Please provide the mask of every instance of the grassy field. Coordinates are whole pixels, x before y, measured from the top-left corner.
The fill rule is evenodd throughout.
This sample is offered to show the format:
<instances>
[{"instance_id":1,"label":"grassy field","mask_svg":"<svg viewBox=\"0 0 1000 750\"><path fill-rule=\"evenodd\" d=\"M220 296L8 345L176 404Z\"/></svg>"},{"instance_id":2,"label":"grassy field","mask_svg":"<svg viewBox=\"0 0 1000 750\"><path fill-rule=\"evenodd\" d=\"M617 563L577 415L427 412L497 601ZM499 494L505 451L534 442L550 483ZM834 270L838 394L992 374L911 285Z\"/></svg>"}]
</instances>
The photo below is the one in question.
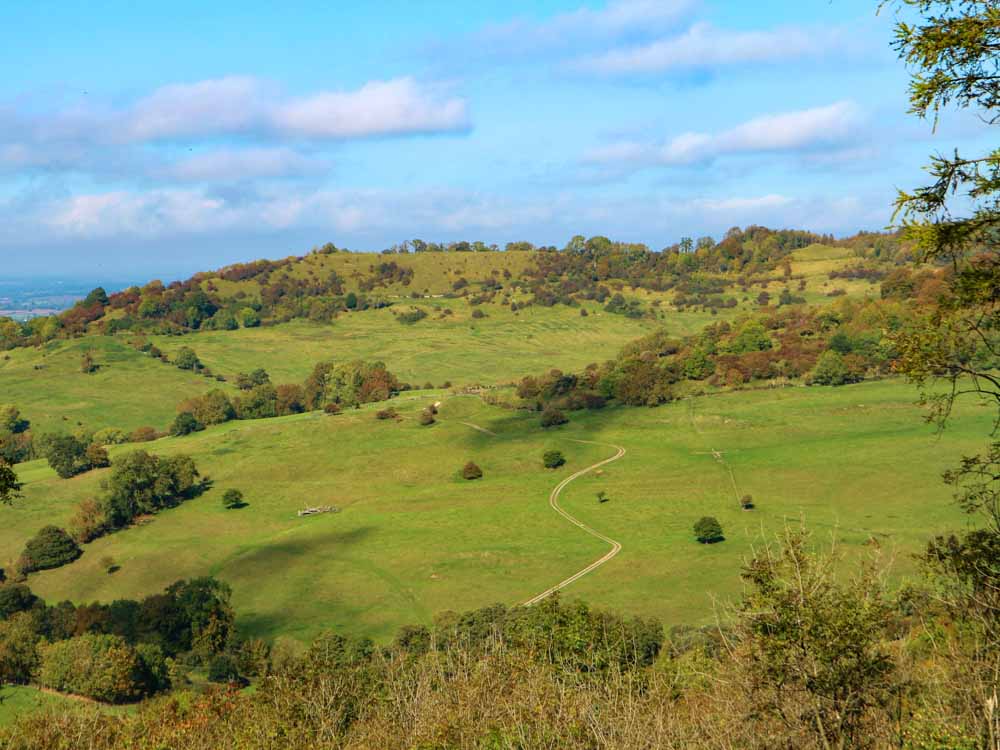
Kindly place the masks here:
<instances>
[{"instance_id":1,"label":"grassy field","mask_svg":"<svg viewBox=\"0 0 1000 750\"><path fill-rule=\"evenodd\" d=\"M964 523L938 476L962 454L977 450L990 425L988 415L966 407L950 431L939 437L921 419L910 386L889 381L844 387L740 392L680 401L657 409L613 409L577 416L566 426L544 432L533 415L499 410L470 397L446 398L438 425L419 427L414 416L431 398L398 399L401 421L377 421L372 406L332 418L315 414L219 426L191 437L148 444L157 453L190 452L215 485L208 493L135 528L95 541L71 566L31 576L30 585L48 600L90 601L148 594L181 577L211 573L230 583L244 633L307 639L326 628L385 639L402 623L429 622L437 611L524 601L605 553L606 545L578 531L548 508L548 492L563 477L614 453L614 448L575 442L589 440L626 447L626 457L567 486L562 506L624 545L620 555L566 592L626 612L656 615L669 624L711 621L713 598L730 598L739 591L739 567L754 543L802 519L822 540L834 536L851 556L878 547L895 561L897 576L913 572L910 556L932 534ZM13 558L30 535L45 523L65 523L76 500L98 492L102 471L59 481L45 465L35 462L18 468L27 484L25 500L0 511L0 548ZM723 544L702 547L693 540L690 526L703 514L717 515L727 534ZM219 498L230 486L244 490L249 506L237 511L224 511ZM567 454L568 464L555 472L541 469L541 453L555 446ZM482 480L466 483L457 473L466 460L475 460L486 472ZM298 519L296 509L323 504L338 506L340 513ZM736 495L752 493L759 507L750 513L739 510ZM102 556L112 555L122 568L109 576L97 564ZM612 501L598 505L596 491L606 491Z\"/></svg>"},{"instance_id":2,"label":"grassy field","mask_svg":"<svg viewBox=\"0 0 1000 750\"><path fill-rule=\"evenodd\" d=\"M35 429L41 432L70 431L81 424L94 429L109 426L129 430L145 425L165 428L174 415L176 403L185 398L202 393L209 388L207 379L162 363L134 350L121 338L92 336L68 341L54 341L39 348L20 348L0 354L0 404L11 403L17 406ZM81 373L81 357L89 351L100 369L90 374Z\"/></svg>"},{"instance_id":3,"label":"grassy field","mask_svg":"<svg viewBox=\"0 0 1000 750\"><path fill-rule=\"evenodd\" d=\"M100 705L101 712L111 714L130 714L135 712L135 706L117 706L106 704L97 704L93 702L62 695L49 691L44 692L33 686L7 685L0 688L0 726L10 725L15 719L28 713L43 711L50 711L54 713L61 713L84 706Z\"/></svg>"},{"instance_id":4,"label":"grassy field","mask_svg":"<svg viewBox=\"0 0 1000 750\"><path fill-rule=\"evenodd\" d=\"M398 323L390 308L343 315L330 325L300 320L276 326L220 332L206 331L182 337L154 337L155 343L170 355L182 346L193 347L206 365L227 377L263 366L276 382L302 382L317 362L326 360L381 359L404 380L419 386L425 383L492 384L508 382L556 367L570 372L614 356L624 344L661 325L678 336L694 334L710 323L757 311L758 286L745 293L735 290L739 306L720 310L718 315L693 309L678 311L669 304L673 294L624 289L627 295L640 299L657 317L634 320L604 312L596 303L583 303L589 314L582 318L578 308L530 306L516 312L497 304L480 305L485 318L472 319L473 308L465 299L403 299L409 290L401 286L379 290L401 309L419 305L429 316L412 326ZM39 432L70 430L82 424L92 429L111 426L129 430L148 424L163 430L174 416L176 403L217 385L133 351L124 337L89 336L82 339L53 341L39 348L23 348L0 354L0 403L14 403ZM412 290L433 295L444 293L457 278L483 279L507 269L516 277L531 260L526 253L429 253L389 258L415 269ZM827 281L827 272L856 261L845 251L818 245L796 252L792 264L793 273L806 279L804 295L811 303L830 302L826 293L837 285L855 299L878 291L866 281ZM381 256L346 254L310 256L286 271L293 275L321 275L333 270L356 283ZM221 293L254 292L243 282L214 281ZM80 373L80 359L89 350L101 368L94 374ZM787 283L778 274L766 287L775 299Z\"/></svg>"},{"instance_id":5,"label":"grassy field","mask_svg":"<svg viewBox=\"0 0 1000 750\"><path fill-rule=\"evenodd\" d=\"M514 313L497 305L481 305L488 317L471 319L472 308L462 300L423 300L418 304L429 313L427 318L410 326L397 322L389 309L371 310L342 316L330 325L296 321L278 326L226 332L201 332L183 337L157 337L155 344L170 354L181 346L191 346L207 366L228 376L263 366L276 382L302 382L318 361L360 358L382 360L401 378L416 385L449 381L456 384L507 382L555 367L569 371L613 357L624 344L658 326L654 320L635 320L604 312L596 305L588 305L590 315L582 318L578 309L564 307L530 307ZM692 326L689 317L709 317L696 314L672 313L669 323L682 329ZM450 316L441 317L442 310L453 310Z\"/></svg>"}]
</instances>

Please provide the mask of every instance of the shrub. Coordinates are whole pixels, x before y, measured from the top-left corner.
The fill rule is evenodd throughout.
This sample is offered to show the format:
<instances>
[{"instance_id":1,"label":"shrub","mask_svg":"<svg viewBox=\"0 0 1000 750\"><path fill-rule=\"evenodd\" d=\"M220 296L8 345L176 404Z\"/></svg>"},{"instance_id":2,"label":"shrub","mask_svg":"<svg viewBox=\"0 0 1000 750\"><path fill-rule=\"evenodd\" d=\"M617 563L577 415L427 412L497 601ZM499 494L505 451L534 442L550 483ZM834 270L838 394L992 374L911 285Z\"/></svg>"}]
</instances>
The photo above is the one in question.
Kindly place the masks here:
<instances>
[{"instance_id":1,"label":"shrub","mask_svg":"<svg viewBox=\"0 0 1000 750\"><path fill-rule=\"evenodd\" d=\"M87 448L85 454L85 458L87 465L91 468L104 468L110 465L109 457L106 449L102 446L96 443L91 443Z\"/></svg>"},{"instance_id":2,"label":"shrub","mask_svg":"<svg viewBox=\"0 0 1000 750\"><path fill-rule=\"evenodd\" d=\"M397 315L396 318L400 323L407 324L413 324L427 317L427 313L423 309L417 308L411 311Z\"/></svg>"},{"instance_id":3,"label":"shrub","mask_svg":"<svg viewBox=\"0 0 1000 750\"><path fill-rule=\"evenodd\" d=\"M235 409L229 398L223 391L217 389L211 391L200 397L189 399L180 403L177 408L178 412L190 412L197 421L205 425L219 424L234 419L236 415Z\"/></svg>"},{"instance_id":4,"label":"shrub","mask_svg":"<svg viewBox=\"0 0 1000 750\"><path fill-rule=\"evenodd\" d=\"M257 368L248 374L246 373L240 373L236 376L235 381L236 386L241 390L248 391L258 386L270 383L270 376L263 368Z\"/></svg>"},{"instance_id":5,"label":"shrub","mask_svg":"<svg viewBox=\"0 0 1000 750\"><path fill-rule=\"evenodd\" d=\"M50 466L60 478L66 479L87 470L89 465L86 458L87 444L71 435L56 435L48 437L45 452Z\"/></svg>"},{"instance_id":6,"label":"shrub","mask_svg":"<svg viewBox=\"0 0 1000 750\"><path fill-rule=\"evenodd\" d=\"M745 494L740 501L741 508L745 510L749 510L755 508L752 496L748 494Z\"/></svg>"},{"instance_id":7,"label":"shrub","mask_svg":"<svg viewBox=\"0 0 1000 750\"><path fill-rule=\"evenodd\" d=\"M596 498L598 502L602 504L607 502L611 499L607 495L606 491L601 490L596 493Z\"/></svg>"},{"instance_id":8,"label":"shrub","mask_svg":"<svg viewBox=\"0 0 1000 750\"><path fill-rule=\"evenodd\" d=\"M434 424L436 420L433 412L429 408L422 411L419 416L418 420L420 425L424 426L428 426Z\"/></svg>"},{"instance_id":9,"label":"shrub","mask_svg":"<svg viewBox=\"0 0 1000 750\"><path fill-rule=\"evenodd\" d=\"M117 428L109 427L97 431L93 437L93 443L100 445L113 445L122 444L128 442L128 434L124 431Z\"/></svg>"},{"instance_id":10,"label":"shrub","mask_svg":"<svg viewBox=\"0 0 1000 750\"><path fill-rule=\"evenodd\" d=\"M200 370L203 366L193 349L185 346L179 349L175 357L174 362L175 366L180 369L189 370Z\"/></svg>"},{"instance_id":11,"label":"shrub","mask_svg":"<svg viewBox=\"0 0 1000 750\"><path fill-rule=\"evenodd\" d=\"M28 541L22 554L20 567L22 572L26 574L31 572L59 567L74 561L82 554L80 547L68 533L59 527L50 525L41 529L32 539Z\"/></svg>"},{"instance_id":12,"label":"shrub","mask_svg":"<svg viewBox=\"0 0 1000 750\"><path fill-rule=\"evenodd\" d=\"M122 703L136 700L142 697L147 691L143 678L143 665L135 649L128 645L123 638L115 635L88 634L49 644L43 644L40 649L41 665L38 674L38 680L42 685L59 691L72 693L111 703Z\"/></svg>"},{"instance_id":13,"label":"shrub","mask_svg":"<svg viewBox=\"0 0 1000 750\"><path fill-rule=\"evenodd\" d=\"M39 601L27 585L17 583L6 583L0 586L0 620L5 620L19 612L28 611Z\"/></svg>"},{"instance_id":14,"label":"shrub","mask_svg":"<svg viewBox=\"0 0 1000 750\"><path fill-rule=\"evenodd\" d=\"M77 543L82 544L87 543L100 536L104 533L106 525L106 518L104 509L98 501L92 498L83 499L78 505L76 512L68 524L69 533Z\"/></svg>"},{"instance_id":15,"label":"shrub","mask_svg":"<svg viewBox=\"0 0 1000 750\"><path fill-rule=\"evenodd\" d=\"M398 415L395 409L391 407L377 411L375 417L379 420L395 419Z\"/></svg>"},{"instance_id":16,"label":"shrub","mask_svg":"<svg viewBox=\"0 0 1000 750\"><path fill-rule=\"evenodd\" d=\"M17 684L29 683L37 669L39 661L38 645L40 638L35 631L33 617L26 613L15 615L0 622L0 685L12 683Z\"/></svg>"},{"instance_id":17,"label":"shrub","mask_svg":"<svg viewBox=\"0 0 1000 750\"><path fill-rule=\"evenodd\" d=\"M89 374L96 372L99 366L95 362L90 352L86 352L82 355L80 368L82 373Z\"/></svg>"},{"instance_id":18,"label":"shrub","mask_svg":"<svg viewBox=\"0 0 1000 750\"><path fill-rule=\"evenodd\" d=\"M474 319L481 319L487 317L485 313L479 308L475 308L470 316Z\"/></svg>"},{"instance_id":19,"label":"shrub","mask_svg":"<svg viewBox=\"0 0 1000 750\"><path fill-rule=\"evenodd\" d=\"M555 450L548 450L543 455L543 465L547 468L553 469L565 464L565 459L561 451Z\"/></svg>"},{"instance_id":20,"label":"shrub","mask_svg":"<svg viewBox=\"0 0 1000 750\"><path fill-rule=\"evenodd\" d=\"M114 558L109 555L105 555L99 561L99 565L101 569L105 570L106 573L110 574L118 570L119 568Z\"/></svg>"},{"instance_id":21,"label":"shrub","mask_svg":"<svg viewBox=\"0 0 1000 750\"><path fill-rule=\"evenodd\" d=\"M205 426L195 418L193 414L185 411L177 414L170 429L170 434L176 437L188 435L197 431L204 430Z\"/></svg>"},{"instance_id":22,"label":"shrub","mask_svg":"<svg viewBox=\"0 0 1000 750\"><path fill-rule=\"evenodd\" d=\"M473 480L481 478L483 475L482 469L478 465L471 461L469 461L462 467L462 477L467 480Z\"/></svg>"},{"instance_id":23,"label":"shrub","mask_svg":"<svg viewBox=\"0 0 1000 750\"><path fill-rule=\"evenodd\" d=\"M244 503L244 495L239 489L227 489L223 495L222 500L223 506L227 509L237 509L243 507Z\"/></svg>"},{"instance_id":24,"label":"shrub","mask_svg":"<svg viewBox=\"0 0 1000 750\"><path fill-rule=\"evenodd\" d=\"M697 541L703 544L709 544L724 541L724 537L722 527L715 517L704 516L694 524L694 531Z\"/></svg>"},{"instance_id":25,"label":"shrub","mask_svg":"<svg viewBox=\"0 0 1000 750\"><path fill-rule=\"evenodd\" d=\"M339 404L335 402L328 402L323 408L325 414L330 415L335 415L340 414L342 410Z\"/></svg>"},{"instance_id":26,"label":"shrub","mask_svg":"<svg viewBox=\"0 0 1000 750\"><path fill-rule=\"evenodd\" d=\"M278 416L283 416L305 412L305 394L302 386L295 384L282 384L277 386L275 390L276 400L276 411Z\"/></svg>"},{"instance_id":27,"label":"shrub","mask_svg":"<svg viewBox=\"0 0 1000 750\"><path fill-rule=\"evenodd\" d=\"M219 654L210 659L208 671L208 679L211 682L222 683L243 683L235 660L227 654Z\"/></svg>"},{"instance_id":28,"label":"shrub","mask_svg":"<svg viewBox=\"0 0 1000 750\"><path fill-rule=\"evenodd\" d=\"M852 367L849 363L852 357L845 357L833 349L828 349L820 357L808 378L809 384L838 386L863 380L864 373L858 368Z\"/></svg>"},{"instance_id":29,"label":"shrub","mask_svg":"<svg viewBox=\"0 0 1000 750\"><path fill-rule=\"evenodd\" d=\"M157 430L150 426L144 426L134 429L129 437L129 441L134 443L143 442L149 442L159 438L159 434Z\"/></svg>"},{"instance_id":30,"label":"shrub","mask_svg":"<svg viewBox=\"0 0 1000 750\"><path fill-rule=\"evenodd\" d=\"M13 469L4 459L0 458L0 504L4 504L11 505L13 501L21 496L21 490L23 486L19 481L17 476Z\"/></svg>"},{"instance_id":31,"label":"shrub","mask_svg":"<svg viewBox=\"0 0 1000 750\"><path fill-rule=\"evenodd\" d=\"M543 412L541 418L541 425L543 428L547 428L567 423L569 421L562 411L554 407L548 407Z\"/></svg>"},{"instance_id":32,"label":"shrub","mask_svg":"<svg viewBox=\"0 0 1000 750\"><path fill-rule=\"evenodd\" d=\"M261 318L257 311L249 307L245 307L239 313L239 319L244 328L248 328L259 327L261 323Z\"/></svg>"}]
</instances>

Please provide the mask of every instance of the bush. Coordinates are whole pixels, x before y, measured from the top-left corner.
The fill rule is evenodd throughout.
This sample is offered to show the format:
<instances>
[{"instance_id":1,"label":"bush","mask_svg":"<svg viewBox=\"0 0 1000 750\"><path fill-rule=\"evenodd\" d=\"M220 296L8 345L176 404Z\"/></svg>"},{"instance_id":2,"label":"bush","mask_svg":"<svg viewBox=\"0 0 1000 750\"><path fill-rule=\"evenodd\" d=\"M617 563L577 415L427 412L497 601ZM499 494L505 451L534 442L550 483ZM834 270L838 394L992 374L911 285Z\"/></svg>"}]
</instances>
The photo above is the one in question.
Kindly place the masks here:
<instances>
[{"instance_id":1,"label":"bush","mask_svg":"<svg viewBox=\"0 0 1000 750\"><path fill-rule=\"evenodd\" d=\"M340 414L342 410L339 404L335 402L331 402L326 404L323 408L324 413L328 415L335 415Z\"/></svg>"},{"instance_id":2,"label":"bush","mask_svg":"<svg viewBox=\"0 0 1000 750\"><path fill-rule=\"evenodd\" d=\"M85 454L85 459L89 468L104 468L110 465L109 457L106 449L102 446L96 443L91 443L87 448Z\"/></svg>"},{"instance_id":3,"label":"bush","mask_svg":"<svg viewBox=\"0 0 1000 750\"><path fill-rule=\"evenodd\" d=\"M237 509L244 506L244 495L239 489L228 489L223 495L222 501L223 505L226 509Z\"/></svg>"},{"instance_id":4,"label":"bush","mask_svg":"<svg viewBox=\"0 0 1000 750\"><path fill-rule=\"evenodd\" d=\"M429 408L422 411L419 416L418 420L420 425L424 426L428 426L434 424L436 420L435 419L434 412Z\"/></svg>"},{"instance_id":5,"label":"bush","mask_svg":"<svg viewBox=\"0 0 1000 750\"><path fill-rule=\"evenodd\" d=\"M6 583L0 586L0 620L5 620L19 612L28 611L39 601L27 585L16 583Z\"/></svg>"},{"instance_id":6,"label":"bush","mask_svg":"<svg viewBox=\"0 0 1000 750\"><path fill-rule=\"evenodd\" d=\"M411 311L397 315L396 318L400 323L407 324L413 324L427 317L427 313L423 309L417 308Z\"/></svg>"},{"instance_id":7,"label":"bush","mask_svg":"<svg viewBox=\"0 0 1000 750\"><path fill-rule=\"evenodd\" d=\"M547 428L567 423L569 421L562 411L553 407L549 407L544 410L541 417L541 425L543 428Z\"/></svg>"},{"instance_id":8,"label":"bush","mask_svg":"<svg viewBox=\"0 0 1000 750\"><path fill-rule=\"evenodd\" d=\"M9 684L28 684L37 669L39 661L38 645L40 638L34 627L34 618L29 614L25 613L0 621L0 685Z\"/></svg>"},{"instance_id":9,"label":"bush","mask_svg":"<svg viewBox=\"0 0 1000 750\"><path fill-rule=\"evenodd\" d=\"M548 450L543 455L543 465L547 468L554 469L565 464L565 459L561 451L555 450Z\"/></svg>"},{"instance_id":10,"label":"bush","mask_svg":"<svg viewBox=\"0 0 1000 750\"><path fill-rule=\"evenodd\" d=\"M175 418L171 426L170 431L171 435L176 437L183 436L205 429L204 425L197 420L190 412L181 412Z\"/></svg>"},{"instance_id":11,"label":"bush","mask_svg":"<svg viewBox=\"0 0 1000 750\"><path fill-rule=\"evenodd\" d=\"M240 675L236 662L232 657L227 654L218 654L212 658L209 664L208 675L208 681L218 683L236 683L243 684L244 682Z\"/></svg>"},{"instance_id":12,"label":"bush","mask_svg":"<svg viewBox=\"0 0 1000 750\"><path fill-rule=\"evenodd\" d=\"M60 478L66 479L85 471L91 467L86 459L87 443L70 435L55 435L48 438L45 452L48 463Z\"/></svg>"},{"instance_id":13,"label":"bush","mask_svg":"<svg viewBox=\"0 0 1000 750\"><path fill-rule=\"evenodd\" d=\"M203 366L193 349L185 346L179 349L175 357L174 363L179 369L190 370L200 370Z\"/></svg>"},{"instance_id":14,"label":"bush","mask_svg":"<svg viewBox=\"0 0 1000 750\"><path fill-rule=\"evenodd\" d=\"M104 509L98 501L92 498L83 499L78 505L76 512L69 522L69 532L75 541L79 544L87 543L100 536L105 532L107 522Z\"/></svg>"},{"instance_id":15,"label":"bush","mask_svg":"<svg viewBox=\"0 0 1000 750\"><path fill-rule=\"evenodd\" d=\"M128 434L123 430L117 428L109 427L97 431L93 437L93 443L100 445L113 445L122 444L128 442Z\"/></svg>"},{"instance_id":16,"label":"bush","mask_svg":"<svg viewBox=\"0 0 1000 750\"><path fill-rule=\"evenodd\" d=\"M59 527L50 525L41 529L32 539L28 541L22 554L20 567L22 572L26 574L32 572L47 569L56 568L74 561L83 554L80 547L68 533Z\"/></svg>"},{"instance_id":17,"label":"bush","mask_svg":"<svg viewBox=\"0 0 1000 750\"><path fill-rule=\"evenodd\" d=\"M755 508L752 496L746 493L740 500L741 508L744 510L749 510Z\"/></svg>"},{"instance_id":18,"label":"bush","mask_svg":"<svg viewBox=\"0 0 1000 750\"><path fill-rule=\"evenodd\" d=\"M462 477L467 480L473 480L481 478L483 475L482 469L472 461L468 461L462 469Z\"/></svg>"},{"instance_id":19,"label":"bush","mask_svg":"<svg viewBox=\"0 0 1000 750\"><path fill-rule=\"evenodd\" d=\"M177 406L177 412L190 412L197 421L205 425L219 424L234 419L236 415L235 409L230 399L223 391L217 389L211 391L200 397L185 400Z\"/></svg>"},{"instance_id":20,"label":"bush","mask_svg":"<svg viewBox=\"0 0 1000 750\"><path fill-rule=\"evenodd\" d=\"M808 378L809 384L837 386L860 381L863 377L863 373L854 372L848 365L844 357L838 352L832 349L828 349L820 357Z\"/></svg>"},{"instance_id":21,"label":"bush","mask_svg":"<svg viewBox=\"0 0 1000 750\"><path fill-rule=\"evenodd\" d=\"M712 544L718 542L724 541L724 537L722 527L715 517L704 516L694 524L694 531L697 541L703 544Z\"/></svg>"},{"instance_id":22,"label":"bush","mask_svg":"<svg viewBox=\"0 0 1000 750\"><path fill-rule=\"evenodd\" d=\"M140 442L149 442L158 439L160 436L157 430L150 426L145 426L134 429L129 437L129 442L137 443Z\"/></svg>"},{"instance_id":23,"label":"bush","mask_svg":"<svg viewBox=\"0 0 1000 750\"><path fill-rule=\"evenodd\" d=\"M377 411L375 417L379 420L395 419L398 415L395 409L391 407Z\"/></svg>"},{"instance_id":24,"label":"bush","mask_svg":"<svg viewBox=\"0 0 1000 750\"><path fill-rule=\"evenodd\" d=\"M123 703L137 700L148 692L144 679L143 665L135 649L128 645L122 637L94 633L40 646L41 667L38 672L38 680L42 685L59 691L81 695L109 703Z\"/></svg>"},{"instance_id":25,"label":"bush","mask_svg":"<svg viewBox=\"0 0 1000 750\"><path fill-rule=\"evenodd\" d=\"M479 308L475 308L470 316L474 319L481 319L487 317L485 313Z\"/></svg>"}]
</instances>

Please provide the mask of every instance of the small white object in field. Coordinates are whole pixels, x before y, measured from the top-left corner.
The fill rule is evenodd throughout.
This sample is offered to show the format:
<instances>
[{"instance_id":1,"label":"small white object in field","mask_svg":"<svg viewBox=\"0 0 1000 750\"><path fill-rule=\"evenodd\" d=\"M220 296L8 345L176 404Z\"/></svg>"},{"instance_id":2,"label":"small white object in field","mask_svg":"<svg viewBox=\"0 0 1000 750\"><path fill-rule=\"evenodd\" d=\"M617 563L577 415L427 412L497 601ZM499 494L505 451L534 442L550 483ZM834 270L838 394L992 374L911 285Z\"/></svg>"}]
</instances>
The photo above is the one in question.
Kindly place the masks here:
<instances>
[{"instance_id":1,"label":"small white object in field","mask_svg":"<svg viewBox=\"0 0 1000 750\"><path fill-rule=\"evenodd\" d=\"M435 402L434 406L435 408L439 408L441 406L442 402L440 401L436 402Z\"/></svg>"}]
</instances>

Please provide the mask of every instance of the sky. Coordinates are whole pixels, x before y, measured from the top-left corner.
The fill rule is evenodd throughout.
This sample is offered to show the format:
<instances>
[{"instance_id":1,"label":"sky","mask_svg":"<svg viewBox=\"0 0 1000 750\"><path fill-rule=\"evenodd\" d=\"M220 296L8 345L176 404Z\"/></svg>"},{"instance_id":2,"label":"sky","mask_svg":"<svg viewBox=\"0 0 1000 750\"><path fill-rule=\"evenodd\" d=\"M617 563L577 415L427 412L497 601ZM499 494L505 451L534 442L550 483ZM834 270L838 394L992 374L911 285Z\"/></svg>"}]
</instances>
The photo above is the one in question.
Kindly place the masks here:
<instances>
[{"instance_id":1,"label":"sky","mask_svg":"<svg viewBox=\"0 0 1000 750\"><path fill-rule=\"evenodd\" d=\"M907 72L890 47L894 14L871 0L531 0L316 2L36 0L0 7L0 277L173 278L252 258L301 254L327 241L356 250L378 250L406 239L516 241L562 246L574 234L600 234L660 249L684 236L722 235L729 227L756 224L846 235L888 226L896 189L923 185L929 153L977 149L987 142L986 128L970 113L950 113L936 127L907 113Z\"/></svg>"}]
</instances>

